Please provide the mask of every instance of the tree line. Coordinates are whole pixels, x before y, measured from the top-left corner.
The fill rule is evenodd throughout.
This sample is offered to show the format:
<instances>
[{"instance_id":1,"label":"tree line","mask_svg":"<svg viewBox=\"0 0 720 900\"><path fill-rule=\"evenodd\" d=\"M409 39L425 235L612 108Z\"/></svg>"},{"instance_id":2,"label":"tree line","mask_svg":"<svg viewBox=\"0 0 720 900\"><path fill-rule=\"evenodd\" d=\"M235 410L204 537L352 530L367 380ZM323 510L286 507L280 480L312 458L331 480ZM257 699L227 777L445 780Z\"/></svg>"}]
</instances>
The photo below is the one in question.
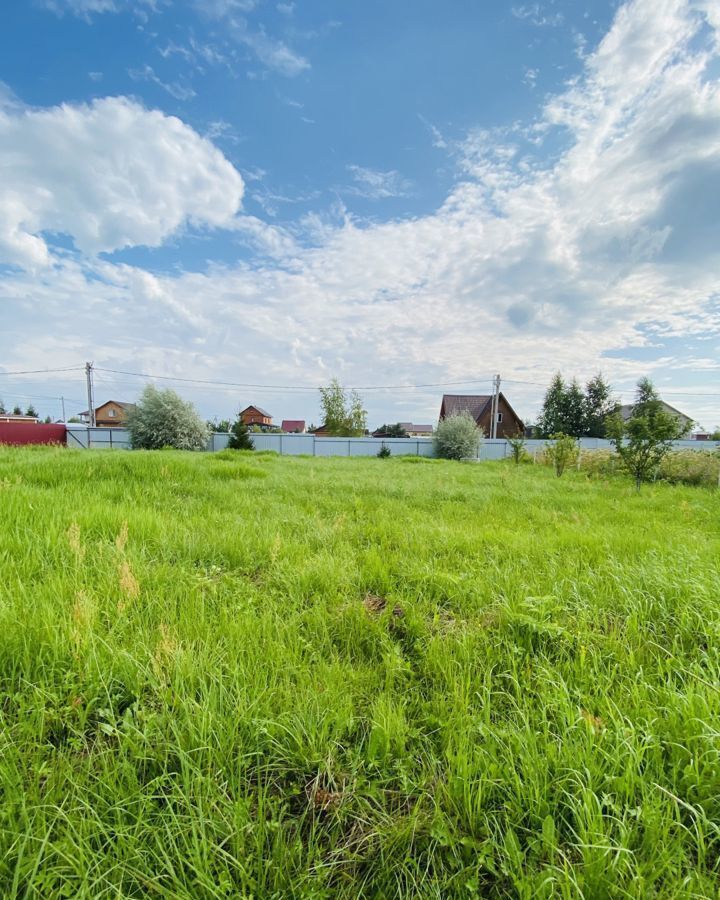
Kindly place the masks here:
<instances>
[{"instance_id":1,"label":"tree line","mask_svg":"<svg viewBox=\"0 0 720 900\"><path fill-rule=\"evenodd\" d=\"M612 396L612 387L600 373L591 378L583 388L576 379L566 383L559 371L553 378L545 394L541 413L536 424L538 436L547 438L559 433L578 438L583 437L604 438L608 436L608 420L620 410L620 403Z\"/></svg>"}]
</instances>

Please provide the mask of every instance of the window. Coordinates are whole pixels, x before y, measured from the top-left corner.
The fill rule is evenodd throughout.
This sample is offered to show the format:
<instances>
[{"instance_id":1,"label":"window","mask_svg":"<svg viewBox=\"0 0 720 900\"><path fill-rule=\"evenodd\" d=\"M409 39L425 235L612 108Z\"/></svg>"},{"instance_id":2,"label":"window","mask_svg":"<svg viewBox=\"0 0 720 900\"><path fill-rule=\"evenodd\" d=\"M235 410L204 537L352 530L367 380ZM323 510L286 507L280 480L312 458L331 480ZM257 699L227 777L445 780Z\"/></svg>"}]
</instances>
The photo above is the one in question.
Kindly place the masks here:
<instances>
[{"instance_id":1,"label":"window","mask_svg":"<svg viewBox=\"0 0 720 900\"><path fill-rule=\"evenodd\" d=\"M497 415L497 422L500 423L503 421L503 416L502 412L498 412Z\"/></svg>"},{"instance_id":2,"label":"window","mask_svg":"<svg viewBox=\"0 0 720 900\"><path fill-rule=\"evenodd\" d=\"M112 408L108 410L108 418L112 418L116 417L116 409Z\"/></svg>"}]
</instances>

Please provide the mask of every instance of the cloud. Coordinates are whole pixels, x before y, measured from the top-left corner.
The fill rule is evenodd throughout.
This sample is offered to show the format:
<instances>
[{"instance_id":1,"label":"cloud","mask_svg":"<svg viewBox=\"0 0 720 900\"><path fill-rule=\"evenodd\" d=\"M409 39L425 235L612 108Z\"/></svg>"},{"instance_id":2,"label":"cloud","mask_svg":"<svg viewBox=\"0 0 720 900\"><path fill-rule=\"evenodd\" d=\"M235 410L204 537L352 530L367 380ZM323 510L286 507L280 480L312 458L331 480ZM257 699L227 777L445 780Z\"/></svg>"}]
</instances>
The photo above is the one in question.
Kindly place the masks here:
<instances>
[{"instance_id":1,"label":"cloud","mask_svg":"<svg viewBox=\"0 0 720 900\"><path fill-rule=\"evenodd\" d=\"M148 12L156 10L159 0L44 0L45 8L59 15L69 13L90 22L93 15L109 13L132 12L142 17L146 16Z\"/></svg>"},{"instance_id":2,"label":"cloud","mask_svg":"<svg viewBox=\"0 0 720 900\"><path fill-rule=\"evenodd\" d=\"M310 68L310 64L307 59L294 51L282 41L268 36L262 26L256 30L250 29L245 22L235 21L233 25L232 33L237 40L249 48L261 63L268 68L288 77L296 76Z\"/></svg>"},{"instance_id":3,"label":"cloud","mask_svg":"<svg viewBox=\"0 0 720 900\"><path fill-rule=\"evenodd\" d=\"M139 69L128 69L128 75L135 81L144 81L156 84L177 100L185 101L191 99L196 96L196 92L191 87L182 85L177 82L166 83L162 81L151 66L146 65Z\"/></svg>"},{"instance_id":4,"label":"cloud","mask_svg":"<svg viewBox=\"0 0 720 900\"><path fill-rule=\"evenodd\" d=\"M396 170L382 171L356 165L348 165L347 169L352 174L355 184L348 188L342 189L346 192L371 199L380 199L407 196L412 186L411 182L404 178Z\"/></svg>"},{"instance_id":5,"label":"cloud","mask_svg":"<svg viewBox=\"0 0 720 900\"><path fill-rule=\"evenodd\" d=\"M195 6L207 18L222 21L229 37L248 48L258 61L268 69L288 77L294 77L311 68L309 61L291 48L283 41L268 34L262 24L256 27L251 27L246 17L237 13L249 11L256 5L249 0L203 0Z\"/></svg>"},{"instance_id":6,"label":"cloud","mask_svg":"<svg viewBox=\"0 0 720 900\"><path fill-rule=\"evenodd\" d=\"M535 68L526 68L524 73L523 82L532 89L534 89L536 85L537 79L539 74L539 70Z\"/></svg>"},{"instance_id":7,"label":"cloud","mask_svg":"<svg viewBox=\"0 0 720 900\"><path fill-rule=\"evenodd\" d=\"M418 118L430 133L433 139L433 146L439 149L448 149L448 143L439 129L421 114L418 112Z\"/></svg>"},{"instance_id":8,"label":"cloud","mask_svg":"<svg viewBox=\"0 0 720 900\"><path fill-rule=\"evenodd\" d=\"M549 11L546 5L538 3L511 7L511 13L515 18L528 21L532 24L538 27L556 27L564 24L564 17L562 13Z\"/></svg>"},{"instance_id":9,"label":"cloud","mask_svg":"<svg viewBox=\"0 0 720 900\"><path fill-rule=\"evenodd\" d=\"M215 227L232 225L240 206L244 187L242 177L214 146L176 118L151 110L123 97L101 99L86 105L64 105L47 109L13 109L0 111L0 166L6 175L0 187L0 260L21 265L47 265L51 259L44 234L53 232L71 235L77 248L88 255L135 245L157 246L186 224Z\"/></svg>"},{"instance_id":10,"label":"cloud","mask_svg":"<svg viewBox=\"0 0 720 900\"><path fill-rule=\"evenodd\" d=\"M541 382L557 367L584 378L600 368L617 381L631 380L646 372L674 376L678 356L664 348L669 341L705 343L694 359L717 357L720 326L720 237L714 197L720 188L720 86L717 79L717 32L698 6L681 0L635 0L619 9L609 33L585 58L581 76L544 104L539 121L506 129L473 131L456 150L457 181L444 202L433 213L377 223L359 223L342 207L305 218L295 229L276 229L250 218L240 223L231 209L215 210L212 224L233 223L235 236L259 248L260 257L178 274L152 275L127 266L62 259L36 275L16 271L4 279L0 296L12 328L5 336L8 362L31 362L12 349L29 343L18 325L29 295L55 337L55 359L67 359L68 347L77 348L78 359L100 346L107 357L153 371L159 358L166 374L295 384L325 382L328 371L339 373L347 384L444 381L501 372L505 377ZM353 167L354 188L384 196L398 189L399 174ZM437 412L437 389L408 400L408 418ZM507 392L525 415L542 389L513 385ZM15 204L33 210L44 202L33 195L35 178L23 178ZM699 402L687 409L696 419L716 420ZM18 230L28 241L38 237L38 224ZM82 345L75 332L78 315L87 327ZM84 204L94 217L107 203ZM236 336L241 334L247 353L238 357ZM12 158L23 159L32 134ZM108 341L108 321L122 339ZM173 221L198 215L185 209ZM378 422L386 408L377 400ZM73 145L72 160L84 155ZM20 210L10 220L24 223Z\"/></svg>"}]
</instances>

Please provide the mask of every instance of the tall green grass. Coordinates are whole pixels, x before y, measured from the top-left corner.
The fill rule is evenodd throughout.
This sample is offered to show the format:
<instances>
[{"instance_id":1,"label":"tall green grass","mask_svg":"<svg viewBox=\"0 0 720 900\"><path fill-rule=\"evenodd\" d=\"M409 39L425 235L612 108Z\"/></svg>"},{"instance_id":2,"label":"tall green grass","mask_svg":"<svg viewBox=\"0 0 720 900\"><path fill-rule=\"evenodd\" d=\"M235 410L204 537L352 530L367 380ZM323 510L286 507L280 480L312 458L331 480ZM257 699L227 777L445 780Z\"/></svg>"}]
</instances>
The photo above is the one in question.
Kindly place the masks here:
<instances>
[{"instance_id":1,"label":"tall green grass","mask_svg":"<svg viewBox=\"0 0 720 900\"><path fill-rule=\"evenodd\" d=\"M0 888L2 897L327 898L379 897L665 898L717 896L720 862L720 505L717 492L663 484L649 485L638 496L625 480L589 481L581 471L558 479L546 468L367 459L298 459L248 454L201 454L4 449L0 451Z\"/></svg>"}]
</instances>

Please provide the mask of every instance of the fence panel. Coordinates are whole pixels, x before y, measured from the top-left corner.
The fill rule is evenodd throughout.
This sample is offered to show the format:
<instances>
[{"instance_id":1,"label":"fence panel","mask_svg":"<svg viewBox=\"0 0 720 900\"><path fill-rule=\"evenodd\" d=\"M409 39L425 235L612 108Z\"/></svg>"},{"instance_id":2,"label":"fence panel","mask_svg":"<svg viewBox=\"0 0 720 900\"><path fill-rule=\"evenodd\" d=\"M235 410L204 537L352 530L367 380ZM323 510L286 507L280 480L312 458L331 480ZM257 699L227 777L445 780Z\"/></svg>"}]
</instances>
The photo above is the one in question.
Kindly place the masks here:
<instances>
[{"instance_id":1,"label":"fence panel","mask_svg":"<svg viewBox=\"0 0 720 900\"><path fill-rule=\"evenodd\" d=\"M393 456L406 455L417 455L425 457L434 457L433 440L428 438L364 438L316 437L311 434L250 433L256 450L269 450L286 455L339 456L375 456L383 445L389 447ZM129 433L125 428L90 428L86 426L68 425L66 441L69 447L100 449L131 449ZM511 456L510 444L504 439L486 439L481 443L478 455L479 461L495 461ZM720 441L703 441L684 440L673 442L673 450L713 451L720 448ZM229 440L228 433L212 433L208 439L207 452L216 452L226 448ZM606 439L582 438L578 442L582 450L612 449L612 443ZM543 439L526 440L525 450L532 457L538 460L546 445L553 442ZM26 427L35 429L46 428L62 428L66 426L51 426L31 425ZM16 423L11 428L20 428Z\"/></svg>"},{"instance_id":2,"label":"fence panel","mask_svg":"<svg viewBox=\"0 0 720 900\"><path fill-rule=\"evenodd\" d=\"M0 423L0 444L18 445L45 444L64 444L66 440L66 428L64 424L50 424L31 422L14 422Z\"/></svg>"}]
</instances>

